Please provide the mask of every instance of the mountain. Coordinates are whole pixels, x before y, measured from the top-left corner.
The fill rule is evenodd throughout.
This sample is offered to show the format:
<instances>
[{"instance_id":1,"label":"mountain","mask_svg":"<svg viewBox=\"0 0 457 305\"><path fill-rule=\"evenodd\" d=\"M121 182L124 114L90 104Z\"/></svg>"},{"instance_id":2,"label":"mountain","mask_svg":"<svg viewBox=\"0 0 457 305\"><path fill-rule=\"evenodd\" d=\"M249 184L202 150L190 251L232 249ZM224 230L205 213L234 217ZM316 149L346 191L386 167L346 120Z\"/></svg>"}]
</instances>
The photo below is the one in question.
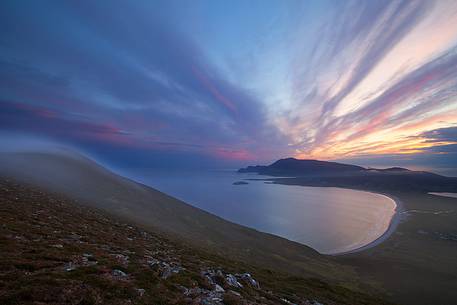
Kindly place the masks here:
<instances>
[{"instance_id":1,"label":"mountain","mask_svg":"<svg viewBox=\"0 0 457 305\"><path fill-rule=\"evenodd\" d=\"M383 294L376 282L361 280L355 268L337 262L331 257L322 255L307 246L230 222L180 201L154 189L118 175L80 154L61 152L48 152L0 153L0 164L1 194L0 230L0 301L4 296L10 304L29 304L57 299L54 303L83 304L101 303L120 304L118 298L138 299L132 293L160 294L159 298L171 293L176 294L184 285L193 287L201 294L200 288L208 289L208 285L199 281L200 273L195 270L197 262L205 264L212 279L222 285L219 269L226 277L228 272L251 272L267 287L278 289L277 297L284 298L290 295L297 299L301 295L313 297L321 296L326 304L386 304L377 297ZM249 289L239 293L248 300L260 294L262 304L274 304L271 290L253 292ZM144 254L148 256L160 255L154 275L144 271L143 258L137 256ZM177 263L181 264L183 272L178 275L175 283L158 279L156 275L168 270L173 274ZM168 241L144 240L150 233ZM82 265L83 269L67 275L60 273ZM132 267L123 267L126 255L131 257ZM81 293L91 293L90 299L81 301ZM89 265L98 255L102 257L97 265ZM187 259L180 256L181 251L186 251ZM227 302L227 304L248 304L241 302ZM176 303L163 300L159 304ZM135 301L135 305L149 302ZM121 262L112 262L112 256ZM219 301L205 304L223 304ZM67 302L66 297L75 298ZM17 290L19 283L23 289ZM97 249L85 249L90 246Z\"/></svg>"},{"instance_id":2,"label":"mountain","mask_svg":"<svg viewBox=\"0 0 457 305\"><path fill-rule=\"evenodd\" d=\"M386 304L382 301L365 294L356 294L350 290L329 285L319 280L293 277L263 269L211 253L199 251L182 243L165 238L156 232L148 230L114 217L100 210L83 206L71 199L50 193L44 190L17 183L5 178L0 178L0 222L0 304L157 304L263 304L276 305L287 304L284 300L298 304Z\"/></svg>"},{"instance_id":3,"label":"mountain","mask_svg":"<svg viewBox=\"0 0 457 305\"><path fill-rule=\"evenodd\" d=\"M368 168L368 169L358 166L333 162L313 160L301 160L293 158L286 159L281 159L267 166L250 166L237 170L241 173L254 173L278 177L273 179L276 183L306 185L311 186L328 186L377 191L383 192L388 191L399 191L438 192L457 192L457 177L448 177L424 171L414 171L399 167L393 167L384 169Z\"/></svg>"},{"instance_id":4,"label":"mountain","mask_svg":"<svg viewBox=\"0 0 457 305\"><path fill-rule=\"evenodd\" d=\"M143 226L201 248L210 250L231 258L288 272L321 278L330 278L335 281L353 281L356 275L307 246L236 224L192 206L152 188L118 175L112 172L86 157L72 152L24 152L22 153L0 153L0 172L2 176L11 177L18 181L72 198L87 206L102 209L115 216Z\"/></svg>"},{"instance_id":5,"label":"mountain","mask_svg":"<svg viewBox=\"0 0 457 305\"><path fill-rule=\"evenodd\" d=\"M391 167L389 168L382 169L372 168L367 169L370 170L377 171L380 172L407 172L411 170L405 168L399 167Z\"/></svg>"},{"instance_id":6,"label":"mountain","mask_svg":"<svg viewBox=\"0 0 457 305\"><path fill-rule=\"evenodd\" d=\"M457 192L457 179L428 173L399 169L377 170L331 165L339 168L339 174L332 170L325 175L314 174L306 176L267 178L275 183L309 186L341 187L378 192L397 199L401 219L397 231L381 244L363 251L334 257L322 255L306 246L229 222L139 183L118 175L80 154L59 151L49 152L0 153L0 304L126 304L181 304L183 294L190 293L181 286L196 288L189 297L218 293L215 286L209 287L201 272L223 287L226 283L220 276L251 274L260 284L261 290L235 290L250 304L261 298L260 304L273 304L276 297L288 299L282 303L308 304L307 300L321 301L325 304L385 304L380 300L374 300L368 295L385 296L387 292L390 299L409 305L450 304L456 299L455 252L455 199L432 195L426 192ZM242 302L224 299L224 304L247 304ZM164 280L162 275L177 272ZM277 163L282 167L291 160ZM313 163L325 167L319 160Z\"/></svg>"},{"instance_id":7,"label":"mountain","mask_svg":"<svg viewBox=\"0 0 457 305\"><path fill-rule=\"evenodd\" d=\"M241 173L248 173L252 172L267 175L277 176L298 175L328 175L346 173L354 173L367 170L365 168L358 166L333 162L314 160L303 160L292 158L287 158L285 159L281 159L267 166L250 166L237 170Z\"/></svg>"}]
</instances>

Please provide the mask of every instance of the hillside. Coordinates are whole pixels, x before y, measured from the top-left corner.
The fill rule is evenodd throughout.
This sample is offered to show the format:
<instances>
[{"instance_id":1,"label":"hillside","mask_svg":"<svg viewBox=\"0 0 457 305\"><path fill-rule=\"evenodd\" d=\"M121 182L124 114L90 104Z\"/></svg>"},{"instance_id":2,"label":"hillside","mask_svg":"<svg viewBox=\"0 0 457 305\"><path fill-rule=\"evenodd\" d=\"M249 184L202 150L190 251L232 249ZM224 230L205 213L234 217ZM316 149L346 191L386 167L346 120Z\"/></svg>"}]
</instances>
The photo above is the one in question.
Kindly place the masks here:
<instances>
[{"instance_id":1,"label":"hillside","mask_svg":"<svg viewBox=\"0 0 457 305\"><path fill-rule=\"evenodd\" d=\"M300 304L305 305L330 304L384 304L381 300L315 279L306 279L267 270L221 256L197 250L179 242L171 240L157 233L129 223L122 219L113 217L99 210L82 206L78 202L65 197L1 178L0 187L0 304L208 304Z\"/></svg>"},{"instance_id":2,"label":"hillside","mask_svg":"<svg viewBox=\"0 0 457 305\"><path fill-rule=\"evenodd\" d=\"M74 198L89 206L103 209L114 215L124 217L129 220L149 227L153 229L185 240L205 248L215 249L234 258L245 259L251 258L252 262L270 264L287 269L296 269L301 264L308 274L321 277L328 269L324 266L330 263L312 249L272 235L259 232L224 220L216 216L194 207L151 188L117 175L83 156L72 153L62 153L34 153L0 154L0 169L3 174L33 185ZM295 261L292 266L287 260ZM247 252L251 255L242 255Z\"/></svg>"},{"instance_id":3,"label":"hillside","mask_svg":"<svg viewBox=\"0 0 457 305\"><path fill-rule=\"evenodd\" d=\"M187 204L151 188L115 174L91 160L78 154L63 152L30 152L28 153L0 154L0 171L5 176L14 177L17 181L37 186L49 191L65 195L87 206L101 209L115 216L120 217L171 238L234 260L243 261L249 264L309 278L319 278L330 283L340 284L352 290L380 293L376 281L360 281L356 268L338 263L331 257L325 256L306 246L286 239L235 224Z\"/></svg>"}]
</instances>

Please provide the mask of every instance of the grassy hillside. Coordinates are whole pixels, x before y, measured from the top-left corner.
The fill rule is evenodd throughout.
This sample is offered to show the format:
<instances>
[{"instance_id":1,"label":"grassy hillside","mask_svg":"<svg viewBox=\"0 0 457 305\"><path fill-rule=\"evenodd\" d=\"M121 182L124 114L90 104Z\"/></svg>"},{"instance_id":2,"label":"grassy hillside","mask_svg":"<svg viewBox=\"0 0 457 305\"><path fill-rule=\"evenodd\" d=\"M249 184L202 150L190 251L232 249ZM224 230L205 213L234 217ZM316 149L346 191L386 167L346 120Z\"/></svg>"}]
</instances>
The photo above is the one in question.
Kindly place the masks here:
<instances>
[{"instance_id":1,"label":"grassy hillside","mask_svg":"<svg viewBox=\"0 0 457 305\"><path fill-rule=\"evenodd\" d=\"M304 278L256 267L243 261L234 260L228 255L222 256L199 250L169 239L154 231L130 224L123 219L113 217L100 210L83 206L77 201L1 178L0 186L0 304L241 304L387 304L382 300L313 278Z\"/></svg>"},{"instance_id":2,"label":"grassy hillside","mask_svg":"<svg viewBox=\"0 0 457 305\"><path fill-rule=\"evenodd\" d=\"M21 154L0 154L0 173L77 200L81 204L102 210L179 243L190 249L198 249L204 253L211 253L213 261L218 262L218 258L228 258L234 262L243 262L249 271L254 268L274 270L275 274L287 274L299 277L298 281L283 278L277 275L273 278L268 277L268 272L257 271L263 282L275 281L273 287L280 287L285 282L284 291L309 291L302 287L312 283L325 283L323 287L344 287L347 291L367 293L371 295L388 295L390 299L402 304L452 304L457 297L457 230L457 199L426 195L427 191L451 191L455 189L455 179L414 172L403 174L389 172L354 176L315 178L285 178L273 179L277 183L317 186L334 186L373 191L392 195L400 199L408 211L403 216L404 220L391 237L376 247L360 252L336 257L321 255L309 247L235 224L203 211L148 187L119 176L80 155L55 153L25 153ZM316 280L306 283L311 278Z\"/></svg>"},{"instance_id":3,"label":"grassy hillside","mask_svg":"<svg viewBox=\"0 0 457 305\"><path fill-rule=\"evenodd\" d=\"M151 188L119 176L111 172L92 161L79 155L65 153L24 153L20 154L0 154L0 171L21 181L40 186L48 190L68 195L89 206L103 209L114 215L122 217L158 232L168 235L174 239L178 238L195 246L218 253L219 255L261 266L302 276L320 278L343 284L349 288L365 291L374 288L369 281L359 282L353 266L345 266L334 261L301 244L235 224L187 204Z\"/></svg>"}]
</instances>

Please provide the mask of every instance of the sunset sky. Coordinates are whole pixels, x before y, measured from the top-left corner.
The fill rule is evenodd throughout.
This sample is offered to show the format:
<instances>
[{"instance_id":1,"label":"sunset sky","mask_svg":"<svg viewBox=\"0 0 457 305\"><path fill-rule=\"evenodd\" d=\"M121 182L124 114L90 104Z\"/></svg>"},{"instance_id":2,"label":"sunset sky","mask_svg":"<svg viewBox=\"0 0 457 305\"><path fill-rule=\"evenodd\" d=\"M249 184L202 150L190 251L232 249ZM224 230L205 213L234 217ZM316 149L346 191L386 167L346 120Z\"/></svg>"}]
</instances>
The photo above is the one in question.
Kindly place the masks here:
<instances>
[{"instance_id":1,"label":"sunset sky","mask_svg":"<svg viewBox=\"0 0 457 305\"><path fill-rule=\"evenodd\" d=\"M45 140L72 146L121 166L159 166L164 164L237 165L264 163L287 156L328 160L345 160L350 163L450 167L457 167L457 1L268 1L4 1L0 1L0 134L6 144L10 139Z\"/></svg>"}]
</instances>

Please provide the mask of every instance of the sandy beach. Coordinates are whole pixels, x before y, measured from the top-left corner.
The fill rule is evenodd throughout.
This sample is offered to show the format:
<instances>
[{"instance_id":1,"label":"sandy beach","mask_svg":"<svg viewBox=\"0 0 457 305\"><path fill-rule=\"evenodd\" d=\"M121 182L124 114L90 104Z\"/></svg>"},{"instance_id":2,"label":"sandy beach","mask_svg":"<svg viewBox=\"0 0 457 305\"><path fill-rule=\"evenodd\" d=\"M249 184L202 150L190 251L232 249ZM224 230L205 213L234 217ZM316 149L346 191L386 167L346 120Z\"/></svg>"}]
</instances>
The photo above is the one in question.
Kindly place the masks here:
<instances>
[{"instance_id":1,"label":"sandy beach","mask_svg":"<svg viewBox=\"0 0 457 305\"><path fill-rule=\"evenodd\" d=\"M355 249L347 251L336 253L328 254L330 255L337 256L355 253L358 252L363 251L376 246L380 244L389 238L395 231L399 224L403 218L404 206L401 200L394 196L386 194L373 192L373 193L387 197L395 202L396 207L395 208L395 212L390 221L388 228L382 235L371 242L365 245Z\"/></svg>"}]
</instances>

